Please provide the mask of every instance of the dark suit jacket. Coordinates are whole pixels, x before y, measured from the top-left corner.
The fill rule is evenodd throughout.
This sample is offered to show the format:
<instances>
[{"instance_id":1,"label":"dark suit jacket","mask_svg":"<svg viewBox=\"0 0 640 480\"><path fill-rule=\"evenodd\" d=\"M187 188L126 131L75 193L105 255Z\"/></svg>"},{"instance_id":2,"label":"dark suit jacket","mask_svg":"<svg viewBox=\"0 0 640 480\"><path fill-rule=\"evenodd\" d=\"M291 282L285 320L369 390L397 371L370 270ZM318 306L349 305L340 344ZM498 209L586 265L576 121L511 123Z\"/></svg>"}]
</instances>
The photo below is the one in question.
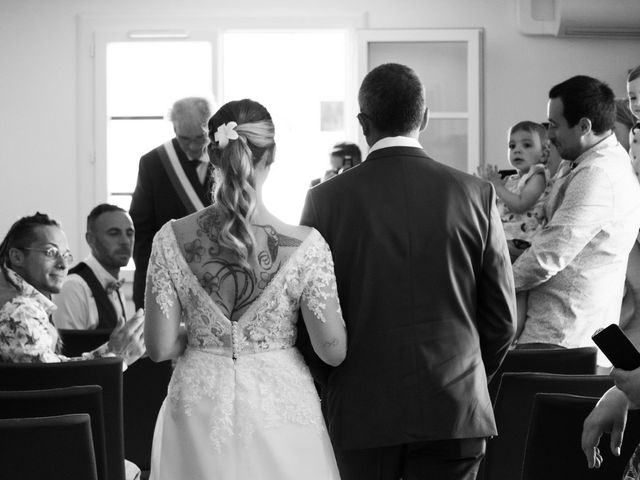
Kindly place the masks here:
<instances>
[{"instance_id":1,"label":"dark suit jacket","mask_svg":"<svg viewBox=\"0 0 640 480\"><path fill-rule=\"evenodd\" d=\"M301 223L318 228L332 250L340 300L348 332L348 347L345 361L335 369L320 367L306 345L301 345L317 381L324 386L323 395L327 410L327 421L335 448L362 449L428 440L481 437L497 434L486 381L497 370L512 340L515 322L515 296L509 255L491 184L433 161L420 148L392 147L372 152L363 164L309 190Z\"/></svg>"},{"instance_id":2,"label":"dark suit jacket","mask_svg":"<svg viewBox=\"0 0 640 480\"><path fill-rule=\"evenodd\" d=\"M174 188L165 169L162 164L158 152L164 146L160 146L141 157L139 165L137 182L131 203L130 212L135 228L135 240L133 256L136 267L134 276L133 297L136 308L144 308L144 298L146 274L153 238L162 225L172 219L177 219L185 216L193 212L186 209ZM175 138L172 142L184 171L199 197L205 206L211 205L211 192L212 184L211 175L208 175L204 186L200 183L196 172L188 166L188 159Z\"/></svg>"}]
</instances>

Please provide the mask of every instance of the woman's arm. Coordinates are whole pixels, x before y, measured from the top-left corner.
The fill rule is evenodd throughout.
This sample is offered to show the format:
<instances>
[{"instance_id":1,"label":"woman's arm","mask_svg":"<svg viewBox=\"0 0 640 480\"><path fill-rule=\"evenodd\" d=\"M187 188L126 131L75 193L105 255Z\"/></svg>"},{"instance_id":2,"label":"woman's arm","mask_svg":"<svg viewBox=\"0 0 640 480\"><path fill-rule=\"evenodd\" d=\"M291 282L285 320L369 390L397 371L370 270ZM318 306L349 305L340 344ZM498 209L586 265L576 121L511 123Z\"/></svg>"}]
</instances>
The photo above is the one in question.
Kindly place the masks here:
<instances>
[{"instance_id":1,"label":"woman's arm","mask_svg":"<svg viewBox=\"0 0 640 480\"><path fill-rule=\"evenodd\" d=\"M312 310L308 302L303 299L301 303L301 310L314 351L320 358L324 362L332 366L337 366L342 363L346 355L346 331L337 298L333 299L328 298L325 307L321 309L322 313L319 314L317 309Z\"/></svg>"},{"instance_id":2,"label":"woman's arm","mask_svg":"<svg viewBox=\"0 0 640 480\"><path fill-rule=\"evenodd\" d=\"M148 355L152 360L157 362L178 357L184 352L187 344L187 337L186 328L180 324L182 309L172 277L169 264L164 255L164 246L160 237L156 236L153 243L151 257L148 265L145 298L145 306L144 339Z\"/></svg>"},{"instance_id":3,"label":"woman's arm","mask_svg":"<svg viewBox=\"0 0 640 480\"><path fill-rule=\"evenodd\" d=\"M329 247L323 239L321 243L317 248L312 249L308 256L307 276L301 299L301 311L313 349L320 359L331 366L338 366L346 357L347 343L346 330L338 298L333 261Z\"/></svg>"}]
</instances>

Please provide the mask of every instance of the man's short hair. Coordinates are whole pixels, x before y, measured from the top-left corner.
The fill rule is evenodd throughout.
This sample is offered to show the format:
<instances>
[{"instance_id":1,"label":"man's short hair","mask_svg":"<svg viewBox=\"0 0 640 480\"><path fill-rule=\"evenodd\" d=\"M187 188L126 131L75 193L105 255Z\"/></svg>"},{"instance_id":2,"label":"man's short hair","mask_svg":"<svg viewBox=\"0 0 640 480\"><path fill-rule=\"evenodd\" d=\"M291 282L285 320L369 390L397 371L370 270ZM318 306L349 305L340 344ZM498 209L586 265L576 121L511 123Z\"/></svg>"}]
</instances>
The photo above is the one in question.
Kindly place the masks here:
<instances>
[{"instance_id":1,"label":"man's short hair","mask_svg":"<svg viewBox=\"0 0 640 480\"><path fill-rule=\"evenodd\" d=\"M109 212L119 211L124 213L128 213L124 209L116 205L104 203L102 203L93 208L89 214L87 218L87 225L86 227L88 232L92 231L95 221L98 217L104 213Z\"/></svg>"},{"instance_id":2,"label":"man's short hair","mask_svg":"<svg viewBox=\"0 0 640 480\"><path fill-rule=\"evenodd\" d=\"M46 215L37 211L34 215L22 217L11 226L5 237L0 245L0 267L4 269L4 265L11 267L9 256L9 249L25 247L31 245L36 239L35 229L44 226L53 226L60 227L60 223Z\"/></svg>"},{"instance_id":3,"label":"man's short hair","mask_svg":"<svg viewBox=\"0 0 640 480\"><path fill-rule=\"evenodd\" d=\"M370 71L365 77L360 88L358 96L361 112L381 131L389 134L396 135L410 132L420 127L426 106L424 88L417 74L410 68L404 65L393 63L387 63L379 66Z\"/></svg>"},{"instance_id":4,"label":"man's short hair","mask_svg":"<svg viewBox=\"0 0 640 480\"><path fill-rule=\"evenodd\" d=\"M169 112L168 115L169 120L175 125L180 124L186 121L189 122L196 120L202 125L206 125L209 119L212 115L212 104L207 98L201 97L187 97L178 100L174 103Z\"/></svg>"},{"instance_id":5,"label":"man's short hair","mask_svg":"<svg viewBox=\"0 0 640 480\"><path fill-rule=\"evenodd\" d=\"M616 116L615 97L613 92L607 84L592 77L582 75L573 77L551 88L549 95L550 99L560 98L563 105L563 115L571 128L583 118L588 118L591 122L593 132L598 135L613 128Z\"/></svg>"}]
</instances>

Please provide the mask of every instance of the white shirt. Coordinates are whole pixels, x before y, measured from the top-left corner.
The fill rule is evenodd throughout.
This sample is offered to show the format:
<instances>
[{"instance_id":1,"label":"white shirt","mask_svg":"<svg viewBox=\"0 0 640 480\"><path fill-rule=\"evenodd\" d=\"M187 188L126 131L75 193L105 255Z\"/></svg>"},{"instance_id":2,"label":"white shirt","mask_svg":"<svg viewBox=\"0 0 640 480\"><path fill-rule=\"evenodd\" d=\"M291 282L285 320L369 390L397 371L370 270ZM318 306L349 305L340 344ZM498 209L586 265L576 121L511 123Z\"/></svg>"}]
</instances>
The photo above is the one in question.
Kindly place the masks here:
<instances>
[{"instance_id":1,"label":"white shirt","mask_svg":"<svg viewBox=\"0 0 640 480\"><path fill-rule=\"evenodd\" d=\"M623 287L629 253L636 239L640 225L640 188L630 164L628 155L612 134L578 157L573 170L564 170L558 177L547 200L549 223L531 239L532 245L513 264L516 291L529 291L526 322L519 343L544 342L572 348L594 345L590 338L596 329L619 321Z\"/></svg>"},{"instance_id":2,"label":"white shirt","mask_svg":"<svg viewBox=\"0 0 640 480\"><path fill-rule=\"evenodd\" d=\"M208 173L210 159L206 150L200 158L196 170L197 174L201 184L204 184L206 177ZM197 161L195 160L188 160L191 161Z\"/></svg>"},{"instance_id":3,"label":"white shirt","mask_svg":"<svg viewBox=\"0 0 640 480\"><path fill-rule=\"evenodd\" d=\"M86 282L78 274L70 274L65 281L60 293L52 297L57 309L53 314L53 322L57 328L66 329L96 329L99 320L97 306L92 293ZM105 289L109 284L118 280L105 270L103 266L91 255L83 261L93 272ZM115 309L120 324L123 320L128 318L127 312L123 311L124 301L124 295L121 291L122 305L119 300L117 291L112 291L108 296Z\"/></svg>"},{"instance_id":4,"label":"white shirt","mask_svg":"<svg viewBox=\"0 0 640 480\"><path fill-rule=\"evenodd\" d=\"M396 147L400 146L405 147L413 147L422 149L423 147L416 138L411 137L399 136L394 137L386 137L381 139L376 142L370 147L369 154L376 150L382 149L383 148Z\"/></svg>"}]
</instances>

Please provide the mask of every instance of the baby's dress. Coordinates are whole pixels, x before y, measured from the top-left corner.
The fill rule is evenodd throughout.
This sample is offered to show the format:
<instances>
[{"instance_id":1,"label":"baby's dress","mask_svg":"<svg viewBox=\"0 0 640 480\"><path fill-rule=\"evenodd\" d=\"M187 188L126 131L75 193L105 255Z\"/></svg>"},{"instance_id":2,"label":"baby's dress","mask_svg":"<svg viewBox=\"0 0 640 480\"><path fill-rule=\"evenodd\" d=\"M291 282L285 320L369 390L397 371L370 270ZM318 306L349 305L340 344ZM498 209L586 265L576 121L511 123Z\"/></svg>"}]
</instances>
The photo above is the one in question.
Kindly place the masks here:
<instances>
[{"instance_id":1,"label":"baby's dress","mask_svg":"<svg viewBox=\"0 0 640 480\"><path fill-rule=\"evenodd\" d=\"M545 189L531 209L522 213L513 213L498 197L497 204L507 240L519 239L529 241L537 231L540 228L545 224L546 220L544 212L544 205L547 189ZM543 164L537 164L532 166L528 172L520 177L518 173L507 177L504 185L506 189L519 195L529 179L541 172L544 176L546 186L549 182L549 173Z\"/></svg>"},{"instance_id":2,"label":"baby's dress","mask_svg":"<svg viewBox=\"0 0 640 480\"><path fill-rule=\"evenodd\" d=\"M636 175L640 177L640 122L634 125L630 131L629 138L630 145L629 152L634 170L636 173Z\"/></svg>"},{"instance_id":3,"label":"baby's dress","mask_svg":"<svg viewBox=\"0 0 640 480\"><path fill-rule=\"evenodd\" d=\"M330 249L318 231L313 230L283 265L261 294L238 320L230 320L202 286L182 256L170 221L155 235L146 285L166 317L159 321L185 322L188 337L186 350L178 359L168 390L167 396L159 413L153 441L150 480L232 479L237 480L339 480L339 475L314 384L308 368L295 346L300 300L304 298L316 321L323 321L329 313L328 304L337 305L337 291ZM168 310L177 303L180 307L180 319ZM335 303L326 301L335 296Z\"/></svg>"}]
</instances>

